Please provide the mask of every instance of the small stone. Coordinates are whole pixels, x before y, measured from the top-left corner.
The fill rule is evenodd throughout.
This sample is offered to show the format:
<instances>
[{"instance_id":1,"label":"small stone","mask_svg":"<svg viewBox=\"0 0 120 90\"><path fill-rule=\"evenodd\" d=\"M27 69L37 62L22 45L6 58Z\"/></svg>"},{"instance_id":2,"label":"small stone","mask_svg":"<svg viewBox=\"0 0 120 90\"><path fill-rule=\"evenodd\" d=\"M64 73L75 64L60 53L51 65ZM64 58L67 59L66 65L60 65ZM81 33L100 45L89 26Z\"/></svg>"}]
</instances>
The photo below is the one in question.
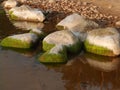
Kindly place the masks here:
<instances>
[{"instance_id":1,"label":"small stone","mask_svg":"<svg viewBox=\"0 0 120 90\"><path fill-rule=\"evenodd\" d=\"M112 7L112 5L109 5L108 8L111 9Z\"/></svg>"},{"instance_id":2,"label":"small stone","mask_svg":"<svg viewBox=\"0 0 120 90\"><path fill-rule=\"evenodd\" d=\"M118 26L120 26L120 21L117 21L115 24Z\"/></svg>"},{"instance_id":3,"label":"small stone","mask_svg":"<svg viewBox=\"0 0 120 90\"><path fill-rule=\"evenodd\" d=\"M55 0L48 0L49 3L55 3L57 1Z\"/></svg>"},{"instance_id":4,"label":"small stone","mask_svg":"<svg viewBox=\"0 0 120 90\"><path fill-rule=\"evenodd\" d=\"M11 9L9 8L17 7L15 6L19 3L15 0L8 0L3 2L3 7L6 8Z\"/></svg>"}]
</instances>

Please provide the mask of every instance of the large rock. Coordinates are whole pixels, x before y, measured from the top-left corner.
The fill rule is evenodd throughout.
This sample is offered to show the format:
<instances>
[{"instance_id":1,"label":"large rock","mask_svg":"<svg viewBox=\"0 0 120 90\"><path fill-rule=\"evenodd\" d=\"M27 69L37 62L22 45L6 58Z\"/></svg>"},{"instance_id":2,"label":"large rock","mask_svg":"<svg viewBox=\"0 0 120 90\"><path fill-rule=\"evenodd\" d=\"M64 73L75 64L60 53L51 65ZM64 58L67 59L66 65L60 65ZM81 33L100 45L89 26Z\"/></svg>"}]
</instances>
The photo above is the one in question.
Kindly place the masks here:
<instances>
[{"instance_id":1,"label":"large rock","mask_svg":"<svg viewBox=\"0 0 120 90\"><path fill-rule=\"evenodd\" d=\"M58 45L54 47L50 50L39 56L38 59L41 63L65 63L67 60L66 48L65 47L61 45Z\"/></svg>"},{"instance_id":2,"label":"large rock","mask_svg":"<svg viewBox=\"0 0 120 90\"><path fill-rule=\"evenodd\" d=\"M89 32L88 33L87 37L84 43L86 51L97 54L101 55L110 56L116 56L120 54L120 35L118 31L116 29L112 28L99 28L101 29L96 29Z\"/></svg>"},{"instance_id":3,"label":"large rock","mask_svg":"<svg viewBox=\"0 0 120 90\"><path fill-rule=\"evenodd\" d=\"M66 30L61 30L63 31L57 31L53 33L50 34L44 38L43 43L43 50L47 51L51 49L55 46L58 45L62 45L66 47L68 51L72 52L76 52L79 51L80 47L81 47L81 43L75 35L70 31Z\"/></svg>"},{"instance_id":4,"label":"large rock","mask_svg":"<svg viewBox=\"0 0 120 90\"><path fill-rule=\"evenodd\" d=\"M9 9L17 6L18 2L15 0L8 0L3 2L3 7Z\"/></svg>"},{"instance_id":5,"label":"large rock","mask_svg":"<svg viewBox=\"0 0 120 90\"><path fill-rule=\"evenodd\" d=\"M67 51L74 53L78 53L76 52L80 51L81 45L81 43L77 37L70 31L66 30L61 30L63 31L57 31L53 33L50 34L43 39L43 50L45 51L47 51L38 57L38 58L40 62L45 63L63 63L67 61Z\"/></svg>"},{"instance_id":6,"label":"large rock","mask_svg":"<svg viewBox=\"0 0 120 90\"><path fill-rule=\"evenodd\" d=\"M21 34L17 35L9 36L5 38L1 41L0 45L4 47L9 47L18 48L29 49L33 47L35 45L39 38L39 36L33 33L24 33L26 34Z\"/></svg>"},{"instance_id":7,"label":"large rock","mask_svg":"<svg viewBox=\"0 0 120 90\"><path fill-rule=\"evenodd\" d=\"M30 21L39 22L43 22L45 19L45 17L43 13L41 13L43 12L37 9L34 9L26 5L23 5L19 7L15 7L9 10L9 15L11 19L15 20L19 20Z\"/></svg>"},{"instance_id":8,"label":"large rock","mask_svg":"<svg viewBox=\"0 0 120 90\"><path fill-rule=\"evenodd\" d=\"M80 14L75 13L73 14L68 16L57 24L56 27L61 30L66 29L72 31L74 35L75 34L80 40L84 41L84 40L86 36L86 32L92 29L98 28L100 26L98 24L93 21L87 19L82 16L78 15Z\"/></svg>"}]
</instances>

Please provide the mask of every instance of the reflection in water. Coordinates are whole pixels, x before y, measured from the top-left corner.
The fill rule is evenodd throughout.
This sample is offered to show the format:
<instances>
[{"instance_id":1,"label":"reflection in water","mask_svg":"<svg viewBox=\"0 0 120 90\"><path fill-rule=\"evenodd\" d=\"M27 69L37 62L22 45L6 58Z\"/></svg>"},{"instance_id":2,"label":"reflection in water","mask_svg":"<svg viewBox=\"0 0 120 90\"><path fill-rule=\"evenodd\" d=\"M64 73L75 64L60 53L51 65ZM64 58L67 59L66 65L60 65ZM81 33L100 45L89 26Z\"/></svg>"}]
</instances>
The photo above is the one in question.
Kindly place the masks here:
<instances>
[{"instance_id":1,"label":"reflection in water","mask_svg":"<svg viewBox=\"0 0 120 90\"><path fill-rule=\"evenodd\" d=\"M11 48L3 48L0 50L9 50L14 51L18 53L27 57L32 57L36 54L36 50L34 49L30 49L26 50L28 49L23 49Z\"/></svg>"},{"instance_id":2,"label":"reflection in water","mask_svg":"<svg viewBox=\"0 0 120 90\"><path fill-rule=\"evenodd\" d=\"M102 71L109 72L117 69L120 64L120 57L109 57L101 56L89 53L87 53L84 55L88 64L93 67L97 69Z\"/></svg>"},{"instance_id":3,"label":"reflection in water","mask_svg":"<svg viewBox=\"0 0 120 90\"><path fill-rule=\"evenodd\" d=\"M13 25L18 28L24 30L30 30L34 29L41 30L44 26L44 24L42 23L29 22L25 21L12 21Z\"/></svg>"}]
</instances>

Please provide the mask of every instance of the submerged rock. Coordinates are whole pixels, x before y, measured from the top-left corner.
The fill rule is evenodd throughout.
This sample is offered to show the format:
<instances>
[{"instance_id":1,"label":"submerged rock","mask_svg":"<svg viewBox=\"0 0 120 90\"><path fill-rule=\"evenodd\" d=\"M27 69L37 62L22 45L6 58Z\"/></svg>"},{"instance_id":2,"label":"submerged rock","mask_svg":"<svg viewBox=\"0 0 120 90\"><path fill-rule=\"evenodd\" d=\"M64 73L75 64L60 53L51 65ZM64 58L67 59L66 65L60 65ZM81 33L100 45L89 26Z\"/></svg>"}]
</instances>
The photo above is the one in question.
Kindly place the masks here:
<instances>
[{"instance_id":1,"label":"submerged rock","mask_svg":"<svg viewBox=\"0 0 120 90\"><path fill-rule=\"evenodd\" d=\"M1 41L0 45L4 47L9 47L18 48L29 49L33 47L38 40L39 38L39 36L33 33L24 33L26 34L21 34L17 35L9 36L5 38Z\"/></svg>"},{"instance_id":2,"label":"submerged rock","mask_svg":"<svg viewBox=\"0 0 120 90\"><path fill-rule=\"evenodd\" d=\"M66 47L68 51L73 52L78 52L81 47L81 43L75 35L70 31L66 30L61 30L63 31L57 31L50 34L43 39L43 50L46 51L47 51L53 48L54 46L58 45L62 45Z\"/></svg>"},{"instance_id":3,"label":"submerged rock","mask_svg":"<svg viewBox=\"0 0 120 90\"><path fill-rule=\"evenodd\" d=\"M3 7L9 9L17 6L18 2L15 0L8 0L3 2Z\"/></svg>"},{"instance_id":4,"label":"submerged rock","mask_svg":"<svg viewBox=\"0 0 120 90\"><path fill-rule=\"evenodd\" d=\"M116 56L120 54L120 35L118 31L116 29L112 28L99 28L101 29L96 29L89 32L88 33L87 37L84 43L86 51L97 54L101 55L110 56Z\"/></svg>"},{"instance_id":5,"label":"submerged rock","mask_svg":"<svg viewBox=\"0 0 120 90\"><path fill-rule=\"evenodd\" d=\"M54 47L50 50L39 56L38 59L41 63L65 63L67 60L67 56L66 52L67 54L66 49L64 46L58 45Z\"/></svg>"},{"instance_id":6,"label":"submerged rock","mask_svg":"<svg viewBox=\"0 0 120 90\"><path fill-rule=\"evenodd\" d=\"M45 17L43 13L41 13L43 12L37 9L34 9L26 5L23 5L19 7L15 7L9 10L9 15L11 19L16 20L30 21L39 22L43 22L45 19Z\"/></svg>"},{"instance_id":7,"label":"submerged rock","mask_svg":"<svg viewBox=\"0 0 120 90\"><path fill-rule=\"evenodd\" d=\"M87 19L82 16L78 15L80 14L75 13L73 14L68 16L57 24L56 27L61 30L66 29L72 31L74 35L75 34L80 40L84 41L86 36L86 32L92 29L98 28L100 26L98 24L93 21Z\"/></svg>"}]
</instances>

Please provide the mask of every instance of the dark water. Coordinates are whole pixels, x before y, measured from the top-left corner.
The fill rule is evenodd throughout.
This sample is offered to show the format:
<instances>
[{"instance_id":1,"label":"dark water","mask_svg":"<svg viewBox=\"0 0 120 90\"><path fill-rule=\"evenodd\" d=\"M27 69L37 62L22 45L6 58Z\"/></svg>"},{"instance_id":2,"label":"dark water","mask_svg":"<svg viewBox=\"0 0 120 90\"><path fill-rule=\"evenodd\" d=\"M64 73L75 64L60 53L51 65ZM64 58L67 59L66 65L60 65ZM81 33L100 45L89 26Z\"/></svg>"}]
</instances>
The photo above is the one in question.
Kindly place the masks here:
<instances>
[{"instance_id":1,"label":"dark water","mask_svg":"<svg viewBox=\"0 0 120 90\"><path fill-rule=\"evenodd\" d=\"M99 56L88 53L81 54L69 60L66 64L56 65L46 65L39 63L36 61L37 57L36 58L38 52L40 52L40 48L38 47L36 51L36 49L32 51L24 51L24 52L11 49L7 49L0 47L0 90L120 90L120 57L118 57L112 58ZM15 27L13 25L8 19L5 15L3 11L0 14L0 40L1 40L5 37L10 35L28 32ZM51 28L51 25L47 25L46 29Z\"/></svg>"}]
</instances>

